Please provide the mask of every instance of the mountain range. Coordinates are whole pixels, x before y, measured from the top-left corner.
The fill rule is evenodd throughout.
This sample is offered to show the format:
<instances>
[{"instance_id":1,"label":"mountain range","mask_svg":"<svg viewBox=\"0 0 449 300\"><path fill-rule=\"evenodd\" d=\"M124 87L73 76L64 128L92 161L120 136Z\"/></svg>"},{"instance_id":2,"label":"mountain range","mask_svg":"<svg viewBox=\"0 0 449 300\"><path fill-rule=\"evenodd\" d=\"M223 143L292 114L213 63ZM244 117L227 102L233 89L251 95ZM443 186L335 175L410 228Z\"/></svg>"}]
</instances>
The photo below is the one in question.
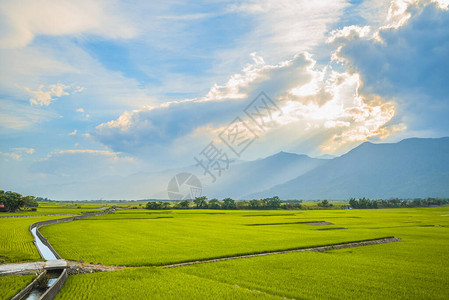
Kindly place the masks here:
<instances>
[{"instance_id":1,"label":"mountain range","mask_svg":"<svg viewBox=\"0 0 449 300\"><path fill-rule=\"evenodd\" d=\"M208 197L222 199L228 197L242 200L259 199L277 195L282 199L320 200L324 199L333 200L363 197L388 199L393 197L404 198L431 197L449 197L449 137L441 138L412 138L403 140L397 143L377 143L365 142L343 155L337 157L325 156L314 158L304 155L282 152L258 160L233 162L214 183L202 174L202 169L193 165L159 172L146 172L118 177L109 175L93 180L87 179L81 182L68 181L64 184L42 185L40 194L47 196L51 190L53 195L66 195L68 190L76 190L76 199L168 199L167 186L171 178L177 174L185 172L197 175L202 183L202 194Z\"/></svg>"},{"instance_id":2,"label":"mountain range","mask_svg":"<svg viewBox=\"0 0 449 300\"><path fill-rule=\"evenodd\" d=\"M427 138L416 138L406 139L396 143L373 144L369 142L365 142L342 156L331 159L311 170L281 184L275 185L262 191L245 195L245 199L260 198L276 195L283 199L348 199L352 197L387 198L397 197L402 198L433 197L449 197L449 137L431 139Z\"/></svg>"}]
</instances>

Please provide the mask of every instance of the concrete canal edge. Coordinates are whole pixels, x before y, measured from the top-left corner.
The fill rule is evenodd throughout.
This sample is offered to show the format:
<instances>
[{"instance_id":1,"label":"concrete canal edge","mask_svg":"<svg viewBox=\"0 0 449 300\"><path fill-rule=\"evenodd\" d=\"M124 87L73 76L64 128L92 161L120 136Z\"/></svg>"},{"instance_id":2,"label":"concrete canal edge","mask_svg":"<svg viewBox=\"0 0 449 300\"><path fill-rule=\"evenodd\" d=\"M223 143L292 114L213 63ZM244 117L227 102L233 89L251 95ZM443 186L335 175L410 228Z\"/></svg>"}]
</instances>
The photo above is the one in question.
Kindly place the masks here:
<instances>
[{"instance_id":1,"label":"concrete canal edge","mask_svg":"<svg viewBox=\"0 0 449 300\"><path fill-rule=\"evenodd\" d=\"M46 274L46 271L42 271L30 284L29 283L26 287L13 297L12 296L11 300L20 300L22 299L32 290L36 283L40 281L42 277Z\"/></svg>"},{"instance_id":2,"label":"concrete canal edge","mask_svg":"<svg viewBox=\"0 0 449 300\"><path fill-rule=\"evenodd\" d=\"M84 218L102 215L112 213L110 212L102 212L98 213L87 213L81 216L76 216L58 219L43 221L34 223L30 225L29 230L32 235L32 229L36 227L36 234L40 239L44 245L46 245L55 256L58 259L62 259L62 258L44 236L40 233L39 228L45 226L50 225L67 222L84 219ZM44 258L44 257L39 248L36 244L36 241L33 241L41 257Z\"/></svg>"},{"instance_id":3,"label":"concrete canal edge","mask_svg":"<svg viewBox=\"0 0 449 300\"><path fill-rule=\"evenodd\" d=\"M47 290L39 299L40 300L51 300L55 298L62 288L66 281L67 281L68 277L67 269L64 269L63 271L54 284L50 287Z\"/></svg>"},{"instance_id":4,"label":"concrete canal edge","mask_svg":"<svg viewBox=\"0 0 449 300\"><path fill-rule=\"evenodd\" d=\"M108 211L109 212L92 213L88 213L81 216L70 217L66 218L43 221L34 223L30 225L29 230L33 236L31 229L36 228L36 234L41 240L44 245L46 245L55 256L56 258L61 259L62 258L44 236L39 232L39 228L44 226L67 222L84 219L84 218L102 215L112 213ZM68 278L68 273L65 266L63 271L54 284L50 287L47 290L38 300L53 300L62 288ZM32 289L37 282L47 273L45 269L38 277L34 279L31 283L12 298L12 300L19 300L25 297ZM41 257L44 258L39 248L36 244L36 241L33 241Z\"/></svg>"}]
</instances>

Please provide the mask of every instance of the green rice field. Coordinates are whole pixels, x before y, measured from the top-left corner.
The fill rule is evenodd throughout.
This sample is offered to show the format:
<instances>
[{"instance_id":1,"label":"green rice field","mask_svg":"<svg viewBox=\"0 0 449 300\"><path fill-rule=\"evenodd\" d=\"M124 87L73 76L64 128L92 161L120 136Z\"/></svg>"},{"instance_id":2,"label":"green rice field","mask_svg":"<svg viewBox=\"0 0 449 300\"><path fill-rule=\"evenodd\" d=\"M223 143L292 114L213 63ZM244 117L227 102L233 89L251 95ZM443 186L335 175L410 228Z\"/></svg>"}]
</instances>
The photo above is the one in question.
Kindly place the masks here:
<instances>
[{"instance_id":1,"label":"green rice field","mask_svg":"<svg viewBox=\"0 0 449 300\"><path fill-rule=\"evenodd\" d=\"M210 279L200 277L173 270L169 272L155 267L139 268L119 271L70 276L63 289L58 295L57 299L128 299L132 293L132 299L281 299L283 298L236 286Z\"/></svg>"},{"instance_id":2,"label":"green rice field","mask_svg":"<svg viewBox=\"0 0 449 300\"><path fill-rule=\"evenodd\" d=\"M136 299L156 298L161 299L396 299L448 299L449 293L449 207L417 208L358 210L239 211L225 210L176 210L152 211L141 209L120 210L115 213L66 223L44 226L40 230L64 259L112 265L130 266L122 270L70 276L57 299L125 299L131 294ZM5 262L31 261L40 259L28 230L29 224L59 216L0 219L2 230L0 234L0 258ZM321 252L307 251L269 255L161 269L162 265L292 249L296 249L382 238L399 237L399 242L364 246Z\"/></svg>"},{"instance_id":3,"label":"green rice field","mask_svg":"<svg viewBox=\"0 0 449 300\"><path fill-rule=\"evenodd\" d=\"M11 275L9 276L0 276L0 299L10 299L14 296L20 291L24 288L30 283L33 281L36 276L34 275Z\"/></svg>"},{"instance_id":4,"label":"green rice field","mask_svg":"<svg viewBox=\"0 0 449 300\"><path fill-rule=\"evenodd\" d=\"M0 218L0 263L11 263L27 261L35 261L42 260L33 242L33 237L29 230L29 226L34 223L47 220L61 218L61 216L47 216L45 217L30 217L8 218Z\"/></svg>"},{"instance_id":5,"label":"green rice field","mask_svg":"<svg viewBox=\"0 0 449 300\"><path fill-rule=\"evenodd\" d=\"M387 230L366 230L371 223L362 218L358 218L359 211L331 211L327 212L317 211L299 211L295 213L278 212L234 211L222 214L209 210L192 210L178 211L174 214L149 214L146 210L141 213L119 213L79 221L47 226L40 230L49 240L59 254L67 259L111 265L138 266L153 266L195 260L200 260L237 255L292 249L393 236L395 231ZM304 222L315 222L326 221L336 224L322 226L304 224ZM348 230L316 230L344 226ZM390 222L387 216L384 222Z\"/></svg>"},{"instance_id":6,"label":"green rice field","mask_svg":"<svg viewBox=\"0 0 449 300\"><path fill-rule=\"evenodd\" d=\"M395 236L403 240L399 242L320 252L297 252L207 263L164 269L157 267L134 268L112 272L70 276L58 299L77 299L126 298L127 292L132 291L134 299L146 299L149 295L164 299L204 299L246 299L250 298L299 299L447 299L449 295L449 217L449 207L441 208L332 211L314 211L276 212L235 211L225 215L206 215L211 211L182 211L161 223L161 219L153 219L155 215L148 215L147 219L118 220L81 221L46 227L46 234L56 243L58 239L57 230L79 234L78 227L91 226L89 233L106 230L111 237L114 230L107 230L110 223L114 227L123 222L117 229L119 233L128 228L131 240L138 235L149 245L157 243L159 250L149 247L148 258L144 259L144 247L134 244L137 259L127 256L133 253L132 247L120 247L122 254L121 263L137 264L139 260L143 262L158 263L201 259L207 257L233 255L250 252L254 249L275 250L288 248L295 244L299 247L325 244L330 241L360 240L369 237ZM115 254L114 248L125 242L127 238L118 239L116 234L116 240L110 241L104 249L96 249L88 243L85 251L76 247L78 258L89 257L89 251L93 252L93 257L114 260L108 253ZM336 225L308 225L294 222L299 221L327 221ZM320 231L325 227L343 227L348 229ZM56 249L61 250L74 246L70 244ZM178 240L179 244L169 242L174 238ZM146 233L149 228L159 232ZM262 235L267 242L257 238ZM169 259L168 251L175 259ZM256 226L246 226L249 224L260 224ZM169 251L175 245L176 251ZM135 215L128 212L122 215ZM177 234L175 228L182 232Z\"/></svg>"},{"instance_id":7,"label":"green rice field","mask_svg":"<svg viewBox=\"0 0 449 300\"><path fill-rule=\"evenodd\" d=\"M27 210L23 210L15 212L0 212L0 216L22 216L45 215L52 215L71 214L71 215L84 213L91 212L98 212L103 211L103 209L87 207L80 207L80 208L60 206L44 206L36 208L36 211Z\"/></svg>"}]
</instances>

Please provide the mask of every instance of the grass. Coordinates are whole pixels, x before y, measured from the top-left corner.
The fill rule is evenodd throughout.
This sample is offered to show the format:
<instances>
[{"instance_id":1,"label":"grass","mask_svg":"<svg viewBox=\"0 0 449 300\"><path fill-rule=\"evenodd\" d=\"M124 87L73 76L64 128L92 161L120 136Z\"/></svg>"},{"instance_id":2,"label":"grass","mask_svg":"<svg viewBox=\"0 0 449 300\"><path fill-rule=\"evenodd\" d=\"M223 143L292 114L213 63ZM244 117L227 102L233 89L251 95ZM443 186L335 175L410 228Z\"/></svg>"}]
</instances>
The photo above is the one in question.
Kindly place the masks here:
<instances>
[{"instance_id":1,"label":"grass","mask_svg":"<svg viewBox=\"0 0 449 300\"><path fill-rule=\"evenodd\" d=\"M168 272L165 270L154 268L140 268L111 272L76 275L70 276L63 289L58 295L56 299L130 299L166 299L281 299L280 297L269 295L228 284L179 272L175 270Z\"/></svg>"},{"instance_id":2,"label":"grass","mask_svg":"<svg viewBox=\"0 0 449 300\"><path fill-rule=\"evenodd\" d=\"M223 215L211 215L218 211L198 210L184 210L171 215L152 215L141 213L120 213L100 217L96 220L85 220L47 226L39 229L63 258L111 265L150 266L168 264L193 260L202 260L228 256L283 250L392 236L392 232L381 232L364 228L368 220L353 218L358 212L347 210L343 216L336 211L323 212L319 211L299 212L295 215L277 216L263 216L245 217L249 214L260 215L261 211L231 211ZM318 226L296 223L323 220L337 224ZM329 228L334 227L347 227L349 230L321 231L315 230L321 228ZM262 226L247 226L247 225L265 223L294 223Z\"/></svg>"},{"instance_id":3,"label":"grass","mask_svg":"<svg viewBox=\"0 0 449 300\"><path fill-rule=\"evenodd\" d=\"M37 217L15 218L6 218L0 219L0 263L12 263L26 261L33 261L42 260L33 242L33 237L29 230L29 226L33 223L53 219L62 218L59 216L49 216L47 217Z\"/></svg>"},{"instance_id":4,"label":"grass","mask_svg":"<svg viewBox=\"0 0 449 300\"><path fill-rule=\"evenodd\" d=\"M6 299L10 299L14 296L20 291L24 288L30 283L33 281L36 276L34 275L12 275L10 276L0 276L0 298L1 300ZM9 288L4 288L7 287Z\"/></svg>"},{"instance_id":5,"label":"grass","mask_svg":"<svg viewBox=\"0 0 449 300\"><path fill-rule=\"evenodd\" d=\"M380 236L393 235L402 238L401 242L322 252L301 252L233 260L167 269L152 267L138 268L106 273L87 274L70 276L58 299L128 298L131 292L133 298L143 299L148 297L166 299L219 299L278 298L313 299L449 299L449 216L449 207L425 209L407 209L301 212L288 218L305 218L329 221L339 226L344 225L354 240L360 239L360 233L372 232ZM244 218L247 212L233 212L226 218L222 215L209 216L200 214L191 215L181 213L171 220L163 220L193 226L195 220L203 222L203 228L216 228L226 223L232 232L238 228L255 230L271 243L274 232L266 229L271 226L242 226L249 222L260 223L263 219L270 223L276 216ZM282 238L280 243L271 245L274 249L290 238L293 230L300 239L308 232L321 232L314 230L325 226L289 225L285 228L273 226ZM224 247L240 245L240 251L248 244L261 246L258 241L235 238L232 242L225 237ZM159 240L170 242L171 238L167 233L171 224L158 227L162 235L150 232L153 241L163 245ZM136 229L134 222L142 226L146 224L158 224L159 220L133 220L128 223L124 218L122 227ZM311 244L323 241L320 236L307 235L306 241ZM161 246L158 252L148 252L148 256L157 255L160 259L168 248ZM78 222L79 226L86 224L110 224L115 221L100 221ZM208 234L209 230L199 231L195 234L204 238L204 233ZM187 246L181 238L180 244L188 251ZM189 246L199 249L193 241ZM136 243L136 254L141 251ZM191 257L197 257L197 253L190 253ZM331 231L331 235L340 234ZM131 253L126 248L124 253ZM188 235L187 240L193 240Z\"/></svg>"},{"instance_id":6,"label":"grass","mask_svg":"<svg viewBox=\"0 0 449 300\"><path fill-rule=\"evenodd\" d=\"M449 207L434 208L388 209L379 210L261 211L175 210L173 214L151 214L146 210L126 210L85 220L46 226L40 229L64 258L96 263L138 266L147 266L111 272L76 275L70 277L57 299L129 298L142 299L152 298L171 299L187 298L232 299L264 298L271 299L291 298L300 299L449 299L449 215ZM28 229L31 223L60 217L61 216L0 219L0 262L32 261L40 259ZM392 236L402 238L401 242L329 251L323 252L301 252L233 260L165 269L150 266L195 260L330 244L385 237ZM19 276L0 277L0 286L9 288L0 288L0 299L9 298L30 282L33 277ZM300 222L327 221L335 225L307 225ZM347 229L321 231L317 229L347 227ZM263 223L265 226L246 226Z\"/></svg>"},{"instance_id":7,"label":"grass","mask_svg":"<svg viewBox=\"0 0 449 300\"><path fill-rule=\"evenodd\" d=\"M63 214L81 214L82 212L86 213L87 212L95 212L104 211L101 209L95 209L87 207L75 208L69 208L61 206L59 207L40 207L36 208L36 211L24 210L18 211L13 213L9 212L0 212L0 217L5 216L25 216L40 215Z\"/></svg>"},{"instance_id":8,"label":"grass","mask_svg":"<svg viewBox=\"0 0 449 300\"><path fill-rule=\"evenodd\" d=\"M374 232L380 236L392 235L402 238L401 242L322 252L300 252L249 258L194 265L170 269L151 267L137 268L105 273L86 274L70 276L57 299L87 299L108 298L127 299L131 292L134 299L145 299L149 297L161 299L242 299L263 298L278 299L282 298L309 299L449 299L449 271L449 216L449 207L427 209L405 209L307 212L303 215L300 211L295 217L325 220L350 228L344 231L354 231L349 235L356 240L360 232ZM240 212L233 212L228 219L222 219L222 215L216 215L209 219L200 214L179 214L173 221L191 225L193 220L210 221L204 224L213 227L218 226L212 221L228 224L232 229L236 226L244 231L246 227L257 231L259 227L241 226L250 221L260 223L262 218L269 222L278 216L253 217L245 219ZM301 236L308 230L303 225L288 225ZM114 221L90 221L82 224L109 224ZM231 244L251 244L252 241L235 239ZM153 224L159 220L143 219L136 221ZM133 223L129 225L124 218L123 226L135 229ZM160 231L166 233L167 226L160 226ZM161 248L158 254L162 258L165 248ZM277 234L283 234L287 229L283 228ZM164 240L169 241L171 236L165 236ZM203 236L203 232L199 231L196 235ZM284 239L288 239L288 235L282 235ZM263 234L274 234L270 231ZM324 226L308 226L315 228ZM279 244L271 246L279 248ZM269 241L271 236L265 236ZM150 257L155 252L149 252ZM261 226L265 230L268 226Z\"/></svg>"},{"instance_id":9,"label":"grass","mask_svg":"<svg viewBox=\"0 0 449 300\"><path fill-rule=\"evenodd\" d=\"M194 275L265 292L270 294L288 298L305 299L329 298L346 299L449 299L449 255L449 219L435 216L428 220L447 227L424 227L400 226L394 227L395 235L404 239L400 242L325 252L303 252L252 258L183 267L178 269L190 275ZM389 232L388 228L380 228L375 230Z\"/></svg>"}]
</instances>

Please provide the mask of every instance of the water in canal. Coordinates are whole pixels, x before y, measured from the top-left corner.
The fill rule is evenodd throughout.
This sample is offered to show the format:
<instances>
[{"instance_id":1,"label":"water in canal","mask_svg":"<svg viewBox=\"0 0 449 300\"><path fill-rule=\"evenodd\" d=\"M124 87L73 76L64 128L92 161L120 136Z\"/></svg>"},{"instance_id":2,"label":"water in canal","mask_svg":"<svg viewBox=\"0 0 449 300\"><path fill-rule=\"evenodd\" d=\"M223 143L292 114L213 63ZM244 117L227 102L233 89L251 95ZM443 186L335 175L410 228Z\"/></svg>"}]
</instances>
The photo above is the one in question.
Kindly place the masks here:
<instances>
[{"instance_id":1,"label":"water in canal","mask_svg":"<svg viewBox=\"0 0 449 300\"><path fill-rule=\"evenodd\" d=\"M34 237L36 246L39 250L45 260L54 260L58 259L56 257L50 249L50 248L45 245L37 235L36 232L36 228L32 228L31 231Z\"/></svg>"},{"instance_id":2,"label":"water in canal","mask_svg":"<svg viewBox=\"0 0 449 300\"><path fill-rule=\"evenodd\" d=\"M44 275L41 281L35 285L31 291L24 299L29 300L37 300L45 293L47 289L53 285L61 274L62 270L55 270L53 271L48 271L46 275Z\"/></svg>"}]
</instances>

